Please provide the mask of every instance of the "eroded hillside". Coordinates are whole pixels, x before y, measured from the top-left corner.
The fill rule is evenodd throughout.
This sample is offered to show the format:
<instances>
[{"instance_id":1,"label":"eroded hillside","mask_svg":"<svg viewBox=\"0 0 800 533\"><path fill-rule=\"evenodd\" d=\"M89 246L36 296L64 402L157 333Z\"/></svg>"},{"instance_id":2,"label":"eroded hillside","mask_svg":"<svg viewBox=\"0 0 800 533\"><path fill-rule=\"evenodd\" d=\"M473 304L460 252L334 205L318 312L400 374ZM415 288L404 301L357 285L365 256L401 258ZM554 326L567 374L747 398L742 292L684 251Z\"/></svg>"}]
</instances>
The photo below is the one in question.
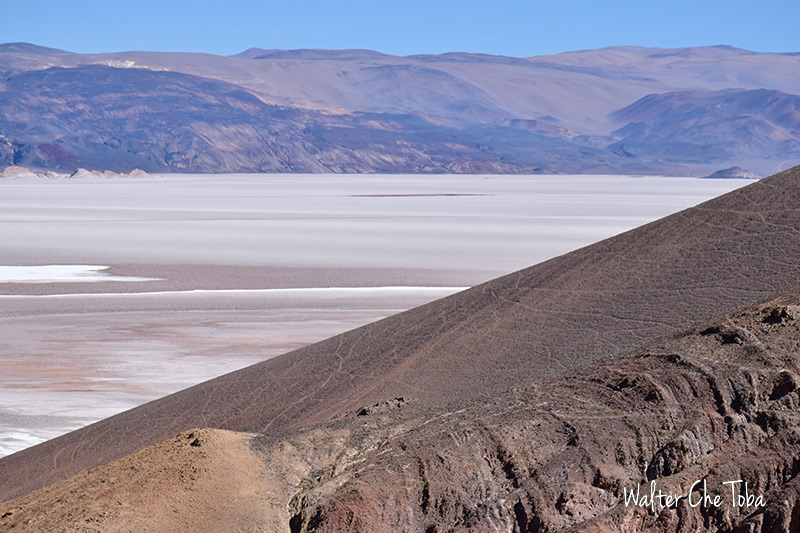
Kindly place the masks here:
<instances>
[{"instance_id":1,"label":"eroded hillside","mask_svg":"<svg viewBox=\"0 0 800 533\"><path fill-rule=\"evenodd\" d=\"M493 400L433 408L398 401L355 411L323 426L276 435L254 436L204 430L187 433L136 454L0 506L1 526L9 531L176 531L216 523L242 531L423 532L496 531L794 531L798 504L797 475L800 470L800 350L800 292L773 301L742 310L637 350L634 354L572 375L508 391ZM648 494L651 481L666 493L680 495L677 506L625 504L625 492L641 485ZM732 503L729 481L746 481L754 502ZM701 504L703 479L711 495L720 497L721 505Z\"/></svg>"}]
</instances>

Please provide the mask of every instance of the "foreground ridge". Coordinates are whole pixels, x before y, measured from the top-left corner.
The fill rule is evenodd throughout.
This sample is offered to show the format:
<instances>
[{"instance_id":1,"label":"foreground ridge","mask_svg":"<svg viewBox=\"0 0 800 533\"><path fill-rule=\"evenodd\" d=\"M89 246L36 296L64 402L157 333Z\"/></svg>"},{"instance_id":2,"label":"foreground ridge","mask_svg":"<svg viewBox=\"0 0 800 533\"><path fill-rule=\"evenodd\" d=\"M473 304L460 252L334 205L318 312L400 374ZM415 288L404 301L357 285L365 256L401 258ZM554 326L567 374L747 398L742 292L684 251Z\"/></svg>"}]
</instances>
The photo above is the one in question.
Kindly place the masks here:
<instances>
[{"instance_id":1,"label":"foreground ridge","mask_svg":"<svg viewBox=\"0 0 800 533\"><path fill-rule=\"evenodd\" d=\"M124 531L139 528L161 531L214 524L243 531L305 532L460 531L691 531L793 531L800 498L796 476L800 462L800 353L800 292L795 292L773 301L748 308L647 346L644 350L582 372L511 391L492 400L475 402L461 409L433 409L396 402L387 409L364 409L313 429L291 431L279 436L256 436L209 430L194 430L140 452L0 506L0 527L23 531L59 530ZM680 495L677 505L637 504L626 499L626 492L651 483L667 493ZM699 481L703 479L720 505L702 504ZM726 484L741 479L753 501L746 500L740 484L735 499Z\"/></svg>"},{"instance_id":2,"label":"foreground ridge","mask_svg":"<svg viewBox=\"0 0 800 533\"><path fill-rule=\"evenodd\" d=\"M10 456L0 459L0 500L7 500L114 460L192 428L207 427L275 435L324 422L371 405L401 397L421 409L460 409L516 388L528 388L539 382L572 376L579 367L613 360L637 347L743 305L773 297L800 286L800 250L794 244L800 231L800 168L795 168L724 196L618 236L437 301L176 393Z\"/></svg>"}]
</instances>

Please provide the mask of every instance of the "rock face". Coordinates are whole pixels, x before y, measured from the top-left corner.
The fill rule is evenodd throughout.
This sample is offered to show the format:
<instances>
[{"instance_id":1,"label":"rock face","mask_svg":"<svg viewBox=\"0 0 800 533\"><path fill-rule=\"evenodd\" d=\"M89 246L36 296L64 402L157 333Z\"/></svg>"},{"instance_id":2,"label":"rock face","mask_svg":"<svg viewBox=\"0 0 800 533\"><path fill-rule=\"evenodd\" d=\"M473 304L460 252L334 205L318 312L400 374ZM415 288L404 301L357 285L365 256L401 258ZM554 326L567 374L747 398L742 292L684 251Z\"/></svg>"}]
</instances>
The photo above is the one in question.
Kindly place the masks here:
<instances>
[{"instance_id":1,"label":"rock face","mask_svg":"<svg viewBox=\"0 0 800 533\"><path fill-rule=\"evenodd\" d=\"M764 176L800 162L800 132L797 126L798 76L786 76L800 67L797 54L761 54L723 46L671 50L621 47L528 58L518 58L461 53L400 57L363 50L250 50L235 57L162 53L76 54L19 43L0 46L0 165L20 165L71 172L80 167L126 172L138 167L150 172L526 172L655 173L705 176L722 167L740 165Z\"/></svg>"},{"instance_id":2,"label":"rock face","mask_svg":"<svg viewBox=\"0 0 800 533\"><path fill-rule=\"evenodd\" d=\"M561 379L547 381L462 409L373 418L365 427L291 434L277 444L271 439L260 440L271 461L286 447L302 457L314 457L288 506L294 513L289 522L289 531L498 531L794 531L799 502L796 479L800 463L800 377L796 347L800 339L800 322L794 317L775 323L768 317L800 303L800 294L796 293L750 308L649 346L635 354ZM675 506L625 504L625 494L641 486L648 495L652 481L665 493L682 495ZM705 480L709 493L720 496L721 506L697 505L702 497L697 480ZM742 342L731 342L714 330L737 330ZM729 481L747 481L748 503L742 483L732 493ZM336 434L342 444L327 445Z\"/></svg>"}]
</instances>

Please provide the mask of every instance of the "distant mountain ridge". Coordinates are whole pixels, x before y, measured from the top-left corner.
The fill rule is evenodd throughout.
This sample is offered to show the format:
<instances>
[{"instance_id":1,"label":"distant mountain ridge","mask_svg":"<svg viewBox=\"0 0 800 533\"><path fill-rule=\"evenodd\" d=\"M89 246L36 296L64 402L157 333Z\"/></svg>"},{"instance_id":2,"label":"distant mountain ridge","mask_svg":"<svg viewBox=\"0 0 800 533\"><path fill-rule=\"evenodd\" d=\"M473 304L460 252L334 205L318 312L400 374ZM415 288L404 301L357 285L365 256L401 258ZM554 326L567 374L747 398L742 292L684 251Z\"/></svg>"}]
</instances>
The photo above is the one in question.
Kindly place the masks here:
<instances>
[{"instance_id":1,"label":"distant mountain ridge","mask_svg":"<svg viewBox=\"0 0 800 533\"><path fill-rule=\"evenodd\" d=\"M79 54L23 43L0 44L0 166L17 165L70 172L79 166L124 172L138 167L151 172L507 172L626 173L704 175L735 165L763 175L800 162L800 130L797 126L800 96L800 57L793 54L762 54L726 46L674 49L618 47L525 58L463 53L399 57L368 50L269 50L253 48L233 56L185 53L131 52L108 54Z\"/></svg>"},{"instance_id":2,"label":"distant mountain ridge","mask_svg":"<svg viewBox=\"0 0 800 533\"><path fill-rule=\"evenodd\" d=\"M141 168L147 171L208 172L468 172L480 171L498 172L555 171L539 166L537 159L546 162L559 161L560 167L576 172L583 168L570 162L577 151L562 139L507 127L481 127L455 128L434 124L416 115L353 113L342 115L271 105L240 86L187 74L92 65L69 68L58 67L21 73L7 78L0 93L0 131L17 131L16 139L0 138L0 157L10 164L38 168L70 169L76 167L111 169ZM587 147L586 152L594 152L593 161L607 172L614 168L614 156ZM527 153L517 153L507 162L503 156L513 152L522 138L533 148Z\"/></svg>"},{"instance_id":3,"label":"distant mountain ridge","mask_svg":"<svg viewBox=\"0 0 800 533\"><path fill-rule=\"evenodd\" d=\"M751 90L730 89L721 91L682 91L648 96L611 115L611 119L627 125L611 134L624 139L625 150L644 159L658 157L663 160L686 161L689 154L683 147L687 144L706 148L691 156L705 161L730 161L737 157L766 159L776 155L790 159L800 154L800 96L765 89Z\"/></svg>"}]
</instances>

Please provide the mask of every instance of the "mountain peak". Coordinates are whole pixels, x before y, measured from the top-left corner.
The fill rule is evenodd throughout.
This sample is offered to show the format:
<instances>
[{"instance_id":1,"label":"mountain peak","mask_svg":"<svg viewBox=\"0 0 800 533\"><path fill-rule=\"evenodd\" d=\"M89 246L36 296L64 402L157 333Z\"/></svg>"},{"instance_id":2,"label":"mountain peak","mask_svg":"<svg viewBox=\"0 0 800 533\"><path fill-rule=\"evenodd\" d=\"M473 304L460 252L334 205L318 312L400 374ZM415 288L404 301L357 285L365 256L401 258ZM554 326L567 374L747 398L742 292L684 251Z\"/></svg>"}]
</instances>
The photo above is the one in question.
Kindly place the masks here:
<instances>
[{"instance_id":1,"label":"mountain peak","mask_svg":"<svg viewBox=\"0 0 800 533\"><path fill-rule=\"evenodd\" d=\"M72 54L72 52L59 49L46 47L24 42L13 42L9 43L0 44L0 53L24 53L40 55L65 54Z\"/></svg>"},{"instance_id":2,"label":"mountain peak","mask_svg":"<svg viewBox=\"0 0 800 533\"><path fill-rule=\"evenodd\" d=\"M231 55L230 57L245 59L251 59L255 58L259 56L268 55L278 50L276 49L265 49L256 47L252 47L239 53Z\"/></svg>"}]
</instances>

